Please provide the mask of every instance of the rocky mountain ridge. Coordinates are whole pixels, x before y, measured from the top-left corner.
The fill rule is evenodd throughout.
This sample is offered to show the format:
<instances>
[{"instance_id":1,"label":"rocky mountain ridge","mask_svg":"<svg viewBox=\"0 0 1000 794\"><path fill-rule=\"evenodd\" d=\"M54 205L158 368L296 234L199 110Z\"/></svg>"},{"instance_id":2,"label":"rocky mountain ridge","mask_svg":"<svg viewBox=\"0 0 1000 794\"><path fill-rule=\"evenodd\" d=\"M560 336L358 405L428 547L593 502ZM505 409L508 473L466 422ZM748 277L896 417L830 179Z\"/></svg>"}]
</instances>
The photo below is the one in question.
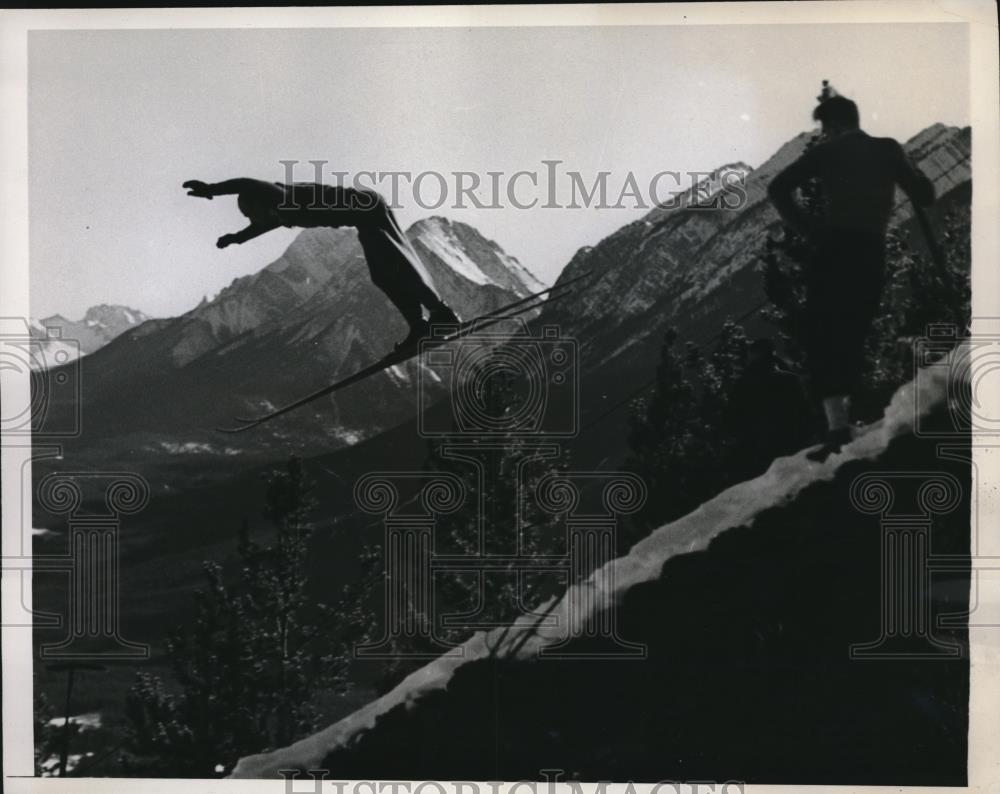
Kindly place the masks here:
<instances>
[{"instance_id":1,"label":"rocky mountain ridge","mask_svg":"<svg viewBox=\"0 0 1000 794\"><path fill-rule=\"evenodd\" d=\"M37 342L40 355L32 360L33 369L41 369L59 365L95 352L125 332L139 326L151 318L141 311L122 305L99 304L88 309L81 320L71 321L59 313L30 323L30 336Z\"/></svg>"},{"instance_id":2,"label":"rocky mountain ridge","mask_svg":"<svg viewBox=\"0 0 1000 794\"><path fill-rule=\"evenodd\" d=\"M653 336L656 345L668 324L699 310L702 302L723 285L737 288L747 309L764 300L759 288L751 295L745 283L768 236L777 232L779 220L765 193L772 178L801 154L813 133L803 132L784 145L757 169L729 167L742 176L742 193L729 193L740 205L690 200L665 209L658 208L602 240L598 245L578 251L556 281L570 279L588 270L601 274L592 287L572 300L564 301L543 312L543 321L560 324L564 333L584 338L606 355L621 348L622 325L640 330L627 341L632 347ZM934 124L903 144L910 158L932 179L940 200L971 180L971 130ZM909 217L908 206L900 192L893 222L898 225ZM591 367L599 367L605 360L599 355L588 360Z\"/></svg>"},{"instance_id":3,"label":"rocky mountain ridge","mask_svg":"<svg viewBox=\"0 0 1000 794\"><path fill-rule=\"evenodd\" d=\"M740 320L750 333L773 335L775 330L761 320L758 313L766 304L759 258L769 236L780 236L780 221L765 192L772 178L801 154L813 134L805 131L785 143L768 160L755 169L743 168L744 181L720 201L690 202L651 211L644 218L624 226L594 246L580 249L561 273L556 284L588 271L597 274L586 289L544 309L538 322L559 327L562 335L578 339L586 352L580 357L584 420L628 399L638 384L634 373L653 373L667 328L676 326L681 340L708 345L727 319ZM971 192L971 131L935 123L903 144L910 158L933 180L939 200L929 214L934 223L953 207L968 209ZM619 411L602 425L601 458L583 457L591 463L623 455L627 412ZM906 228L912 217L908 203L899 192L892 224ZM910 238L918 250L923 241L918 231Z\"/></svg>"}]
</instances>

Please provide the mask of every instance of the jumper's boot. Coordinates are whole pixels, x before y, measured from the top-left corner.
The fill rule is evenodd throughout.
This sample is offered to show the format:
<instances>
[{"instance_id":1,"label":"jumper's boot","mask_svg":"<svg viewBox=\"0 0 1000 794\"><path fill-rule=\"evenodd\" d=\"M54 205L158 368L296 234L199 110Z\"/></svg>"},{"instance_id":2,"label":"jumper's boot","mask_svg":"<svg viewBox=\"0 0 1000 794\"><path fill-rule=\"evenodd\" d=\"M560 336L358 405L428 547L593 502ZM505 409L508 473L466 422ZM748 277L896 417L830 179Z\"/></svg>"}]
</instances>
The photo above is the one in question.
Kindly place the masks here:
<instances>
[{"instance_id":1,"label":"jumper's boot","mask_svg":"<svg viewBox=\"0 0 1000 794\"><path fill-rule=\"evenodd\" d=\"M438 307L434 308L430 312L428 321L430 325L460 325L461 321L457 314L449 307L442 302Z\"/></svg>"},{"instance_id":2,"label":"jumper's boot","mask_svg":"<svg viewBox=\"0 0 1000 794\"><path fill-rule=\"evenodd\" d=\"M420 340L429 336L431 329L429 322L421 318L419 321L414 321L410 326L410 330L407 336L401 341L395 344L395 349L398 352L410 348L414 348L419 344Z\"/></svg>"}]
</instances>

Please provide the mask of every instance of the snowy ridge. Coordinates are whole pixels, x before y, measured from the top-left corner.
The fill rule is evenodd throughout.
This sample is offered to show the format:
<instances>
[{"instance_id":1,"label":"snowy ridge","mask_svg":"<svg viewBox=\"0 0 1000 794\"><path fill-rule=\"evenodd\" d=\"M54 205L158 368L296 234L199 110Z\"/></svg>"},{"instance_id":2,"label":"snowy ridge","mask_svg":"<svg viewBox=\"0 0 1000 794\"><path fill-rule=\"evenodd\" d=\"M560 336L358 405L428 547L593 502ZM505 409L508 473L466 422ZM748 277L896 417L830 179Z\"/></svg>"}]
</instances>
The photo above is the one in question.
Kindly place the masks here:
<instances>
[{"instance_id":1,"label":"snowy ridge","mask_svg":"<svg viewBox=\"0 0 1000 794\"><path fill-rule=\"evenodd\" d=\"M735 186L744 184L748 176L754 172L754 168L741 161L721 166L699 180L684 192L672 196L660 206L655 207L642 220L647 226L654 224L666 214L676 210L693 206L710 206L721 193L734 190Z\"/></svg>"},{"instance_id":2,"label":"snowy ridge","mask_svg":"<svg viewBox=\"0 0 1000 794\"><path fill-rule=\"evenodd\" d=\"M416 239L422 243L429 251L435 254L454 271L472 283L479 285L496 284L466 254L461 248L456 245L444 218L433 217L419 224Z\"/></svg>"},{"instance_id":3,"label":"snowy ridge","mask_svg":"<svg viewBox=\"0 0 1000 794\"><path fill-rule=\"evenodd\" d=\"M543 289L548 285L541 281L516 258L504 252L498 248L498 256L502 264L509 270L517 276L521 283L525 285L527 294L537 292Z\"/></svg>"},{"instance_id":4,"label":"snowy ridge","mask_svg":"<svg viewBox=\"0 0 1000 794\"><path fill-rule=\"evenodd\" d=\"M757 515L792 500L810 484L832 480L839 469L851 461L874 459L887 450L892 439L912 433L918 418L947 405L950 380L965 369L952 367L951 362L968 356L968 349L958 348L946 360L919 371L916 379L900 388L887 406L883 419L868 427L860 437L822 464L807 462L804 451L775 461L765 474L727 489L691 513L660 528L634 546L628 554L610 562L558 598L538 608L535 613L556 617L550 621L537 621L526 615L507 628L478 633L463 645L463 655L442 656L404 679L395 689L333 725L286 748L241 759L232 774L234 778L278 778L280 769L322 769L324 760L331 752L350 744L375 727L378 718L400 704L410 708L426 696L445 690L458 669L476 660L492 657L525 660L534 659L542 648L583 633L586 623L605 605L618 604L633 586L658 579L665 562L672 557L706 549L713 538L731 528L753 525Z\"/></svg>"},{"instance_id":5,"label":"snowy ridge","mask_svg":"<svg viewBox=\"0 0 1000 794\"><path fill-rule=\"evenodd\" d=\"M416 222L406 231L418 254L427 266L433 268L437 264L437 275L447 281L464 281L476 288L484 286L508 290L520 297L539 291L546 286L527 268L495 242L484 237L472 226L440 216L433 216Z\"/></svg>"}]
</instances>

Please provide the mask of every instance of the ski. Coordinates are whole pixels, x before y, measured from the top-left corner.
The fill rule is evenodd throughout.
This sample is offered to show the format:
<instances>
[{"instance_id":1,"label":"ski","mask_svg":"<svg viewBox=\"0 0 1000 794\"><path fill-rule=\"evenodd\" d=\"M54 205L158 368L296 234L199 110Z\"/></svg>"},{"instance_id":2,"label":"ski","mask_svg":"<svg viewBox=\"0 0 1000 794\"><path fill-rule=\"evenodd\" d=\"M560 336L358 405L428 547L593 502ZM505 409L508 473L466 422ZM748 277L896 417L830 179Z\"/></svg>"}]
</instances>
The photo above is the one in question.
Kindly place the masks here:
<instances>
[{"instance_id":1,"label":"ski","mask_svg":"<svg viewBox=\"0 0 1000 794\"><path fill-rule=\"evenodd\" d=\"M386 356L346 377L271 412L254 418L236 418L240 426L226 428L218 426L217 431L232 434L244 432L323 397L366 379L393 366L410 360L421 352L421 343L424 350L431 349L456 341L511 317L526 312L569 294L568 288L590 276L592 272L588 271L567 281L539 291L473 319L460 324L450 333L440 337L429 337L421 340L416 344L390 352ZM541 298L547 294L549 298Z\"/></svg>"}]
</instances>

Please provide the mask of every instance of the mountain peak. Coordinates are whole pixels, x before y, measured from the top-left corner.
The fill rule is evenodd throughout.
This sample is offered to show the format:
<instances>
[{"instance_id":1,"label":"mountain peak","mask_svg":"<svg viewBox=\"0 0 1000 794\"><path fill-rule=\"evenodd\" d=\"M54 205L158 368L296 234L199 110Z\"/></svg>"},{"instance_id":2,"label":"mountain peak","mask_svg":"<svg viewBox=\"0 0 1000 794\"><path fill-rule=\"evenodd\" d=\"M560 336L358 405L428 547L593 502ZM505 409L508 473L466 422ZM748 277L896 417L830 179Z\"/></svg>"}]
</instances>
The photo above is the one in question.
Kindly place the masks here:
<instances>
[{"instance_id":1,"label":"mountain peak","mask_svg":"<svg viewBox=\"0 0 1000 794\"><path fill-rule=\"evenodd\" d=\"M87 310L81 322L99 324L106 326L113 326L124 325L128 327L140 324L150 318L142 312L124 305L110 304L100 304L91 307Z\"/></svg>"},{"instance_id":2,"label":"mountain peak","mask_svg":"<svg viewBox=\"0 0 1000 794\"><path fill-rule=\"evenodd\" d=\"M514 257L505 252L497 243L483 236L480 232L470 225L441 216L433 216L416 221L407 232L419 255L426 263L438 261L459 277L482 287L491 286L510 290L519 296L540 290L543 285L531 272Z\"/></svg>"},{"instance_id":3,"label":"mountain peak","mask_svg":"<svg viewBox=\"0 0 1000 794\"><path fill-rule=\"evenodd\" d=\"M94 352L124 333L150 319L147 315L140 311L123 305L111 304L98 304L87 309L82 319L73 321L58 313L32 323L32 334L45 349L40 362L58 361L62 363ZM58 338L51 338L48 329L59 329Z\"/></svg>"},{"instance_id":4,"label":"mountain peak","mask_svg":"<svg viewBox=\"0 0 1000 794\"><path fill-rule=\"evenodd\" d=\"M667 200L653 208L642 220L648 225L668 217L673 211L688 207L701 207L710 205L717 195L732 188L734 184L743 183L755 170L743 161L735 161L720 166L709 172L694 172L691 176L701 176L687 190L672 194Z\"/></svg>"},{"instance_id":5,"label":"mountain peak","mask_svg":"<svg viewBox=\"0 0 1000 794\"><path fill-rule=\"evenodd\" d=\"M939 123L935 123L925 128L904 143L904 147L912 158L922 160L926 158L935 159L933 151L950 147L954 149L956 145L967 155L969 146L967 138L970 132L970 128L960 128ZM962 143L963 137L967 140Z\"/></svg>"},{"instance_id":6,"label":"mountain peak","mask_svg":"<svg viewBox=\"0 0 1000 794\"><path fill-rule=\"evenodd\" d=\"M712 174L720 174L728 172L750 173L754 170L752 166L741 160L738 160L721 166L714 170Z\"/></svg>"},{"instance_id":7,"label":"mountain peak","mask_svg":"<svg viewBox=\"0 0 1000 794\"><path fill-rule=\"evenodd\" d=\"M410 230L411 230L415 227L419 227L429 225L449 227L453 225L453 221L449 217L438 215L434 215L423 219L419 219L412 224Z\"/></svg>"},{"instance_id":8,"label":"mountain peak","mask_svg":"<svg viewBox=\"0 0 1000 794\"><path fill-rule=\"evenodd\" d=\"M929 139L950 130L959 130L955 127L950 127L940 122L935 122L925 128L908 140L912 143L922 139Z\"/></svg>"}]
</instances>

